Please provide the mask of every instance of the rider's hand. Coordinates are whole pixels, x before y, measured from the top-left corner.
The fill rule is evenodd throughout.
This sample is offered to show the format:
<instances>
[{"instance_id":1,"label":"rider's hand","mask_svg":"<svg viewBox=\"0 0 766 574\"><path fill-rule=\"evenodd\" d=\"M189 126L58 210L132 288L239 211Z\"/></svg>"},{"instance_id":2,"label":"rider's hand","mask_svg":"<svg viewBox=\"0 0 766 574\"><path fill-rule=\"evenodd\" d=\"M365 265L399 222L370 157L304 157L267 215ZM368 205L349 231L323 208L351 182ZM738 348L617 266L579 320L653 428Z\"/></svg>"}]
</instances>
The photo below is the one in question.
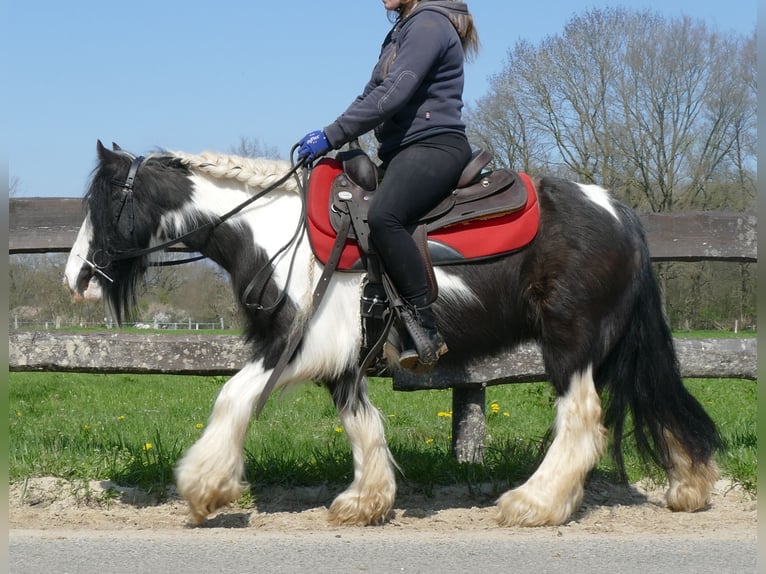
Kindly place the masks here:
<instances>
[{"instance_id":1,"label":"rider's hand","mask_svg":"<svg viewBox=\"0 0 766 574\"><path fill-rule=\"evenodd\" d=\"M317 130L309 133L299 141L298 158L301 159L306 158L307 162L311 162L318 157L322 156L330 150L331 146L323 130Z\"/></svg>"}]
</instances>

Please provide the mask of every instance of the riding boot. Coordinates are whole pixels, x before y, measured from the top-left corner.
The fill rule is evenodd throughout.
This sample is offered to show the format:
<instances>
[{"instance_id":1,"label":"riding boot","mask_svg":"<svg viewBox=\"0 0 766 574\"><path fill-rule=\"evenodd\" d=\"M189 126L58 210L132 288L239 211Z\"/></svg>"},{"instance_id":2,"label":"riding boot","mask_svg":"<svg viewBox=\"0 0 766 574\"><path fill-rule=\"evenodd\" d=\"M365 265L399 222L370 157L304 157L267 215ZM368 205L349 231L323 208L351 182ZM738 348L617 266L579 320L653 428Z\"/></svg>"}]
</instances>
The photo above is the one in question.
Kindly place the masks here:
<instances>
[{"instance_id":1,"label":"riding boot","mask_svg":"<svg viewBox=\"0 0 766 574\"><path fill-rule=\"evenodd\" d=\"M403 340L399 361L401 367L423 373L430 371L436 364L441 356L448 351L446 343L437 329L434 313L430 306L416 307L406 305L400 309L399 315L405 327L406 335Z\"/></svg>"}]
</instances>

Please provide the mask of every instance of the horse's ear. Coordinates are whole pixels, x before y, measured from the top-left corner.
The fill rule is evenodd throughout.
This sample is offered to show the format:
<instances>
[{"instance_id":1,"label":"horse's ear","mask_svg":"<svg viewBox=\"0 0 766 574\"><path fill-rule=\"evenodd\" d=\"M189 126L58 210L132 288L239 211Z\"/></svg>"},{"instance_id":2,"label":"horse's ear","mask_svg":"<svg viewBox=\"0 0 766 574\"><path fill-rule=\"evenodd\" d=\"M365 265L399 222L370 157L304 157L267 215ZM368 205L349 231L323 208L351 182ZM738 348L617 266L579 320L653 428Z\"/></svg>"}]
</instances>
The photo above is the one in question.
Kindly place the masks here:
<instances>
[{"instance_id":1,"label":"horse's ear","mask_svg":"<svg viewBox=\"0 0 766 574\"><path fill-rule=\"evenodd\" d=\"M97 140L97 149L98 157L100 161L105 162L114 157L114 153L104 146L100 140Z\"/></svg>"},{"instance_id":2,"label":"horse's ear","mask_svg":"<svg viewBox=\"0 0 766 574\"><path fill-rule=\"evenodd\" d=\"M112 149L113 151L118 152L123 151L123 150L117 143L113 142L112 143Z\"/></svg>"},{"instance_id":3,"label":"horse's ear","mask_svg":"<svg viewBox=\"0 0 766 574\"><path fill-rule=\"evenodd\" d=\"M99 138L99 140L97 140L97 153L100 159L105 159L108 154L108 150L104 147L102 143Z\"/></svg>"}]
</instances>

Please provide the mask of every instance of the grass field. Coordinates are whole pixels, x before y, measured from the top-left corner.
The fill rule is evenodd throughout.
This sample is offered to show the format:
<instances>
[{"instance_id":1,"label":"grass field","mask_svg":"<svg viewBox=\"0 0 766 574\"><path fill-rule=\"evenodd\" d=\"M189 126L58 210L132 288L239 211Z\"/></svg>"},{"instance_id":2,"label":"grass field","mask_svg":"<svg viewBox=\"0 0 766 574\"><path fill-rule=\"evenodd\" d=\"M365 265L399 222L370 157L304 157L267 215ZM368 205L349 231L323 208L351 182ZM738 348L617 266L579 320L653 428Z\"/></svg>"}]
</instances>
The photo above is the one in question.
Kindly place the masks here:
<instances>
[{"instance_id":1,"label":"grass field","mask_svg":"<svg viewBox=\"0 0 766 574\"><path fill-rule=\"evenodd\" d=\"M214 399L226 378L218 377L127 375L93 375L62 373L9 373L9 473L11 480L34 476L57 476L69 479L107 479L161 493L172 483L172 468L183 451L202 433ZM546 435L553 418L554 395L547 383L496 386L487 389L487 439L484 465L458 464L451 455L451 391L394 392L388 379L371 380L371 397L385 417L389 444L404 473L399 480L427 493L434 485L474 485L490 483L499 493L529 476L541 459ZM327 391L312 384L271 398L260 419L252 422L245 447L247 479L253 484L308 485L347 483L353 478L350 449ZM754 492L756 488L756 383L748 380L687 380L687 385L716 421L727 446L717 457L723 474ZM646 476L662 479L664 475L655 468L642 467L629 439L626 460L631 482ZM595 471L612 480L616 476L611 461L606 456Z\"/></svg>"}]
</instances>

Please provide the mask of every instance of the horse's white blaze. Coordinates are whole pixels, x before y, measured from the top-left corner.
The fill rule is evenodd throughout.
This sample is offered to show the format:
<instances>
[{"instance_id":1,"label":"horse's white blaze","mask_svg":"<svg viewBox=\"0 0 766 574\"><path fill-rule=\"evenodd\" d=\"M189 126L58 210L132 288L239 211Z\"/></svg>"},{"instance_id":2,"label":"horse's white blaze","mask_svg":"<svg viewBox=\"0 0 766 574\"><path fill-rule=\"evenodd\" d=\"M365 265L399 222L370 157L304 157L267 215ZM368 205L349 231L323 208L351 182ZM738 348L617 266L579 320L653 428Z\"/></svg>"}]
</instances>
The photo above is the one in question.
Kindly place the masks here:
<instances>
[{"instance_id":1,"label":"horse's white blaze","mask_svg":"<svg viewBox=\"0 0 766 574\"><path fill-rule=\"evenodd\" d=\"M68 256L65 268L64 277L64 284L71 290L73 300L78 302L84 300L101 300L103 297L103 291L99 282L93 276L89 281L84 290L78 284L78 277L84 265L89 265L86 263L93 235L93 230L89 214L85 218L76 238L75 242Z\"/></svg>"},{"instance_id":2,"label":"horse's white blaze","mask_svg":"<svg viewBox=\"0 0 766 574\"><path fill-rule=\"evenodd\" d=\"M579 183L577 184L588 199L610 213L613 217L619 221L619 217L613 205L611 197L607 190L600 186L592 184L586 184Z\"/></svg>"},{"instance_id":3,"label":"horse's white blaze","mask_svg":"<svg viewBox=\"0 0 766 574\"><path fill-rule=\"evenodd\" d=\"M557 401L557 412L554 427L555 437L541 465L525 484L504 494L498 501L499 522L504 525L538 526L559 524L566 520L578 507L583 495L586 475L595 465L603 453L606 445L606 430L601 424L601 405L592 376L592 366L585 371L574 375L571 381L569 391Z\"/></svg>"}]
</instances>

